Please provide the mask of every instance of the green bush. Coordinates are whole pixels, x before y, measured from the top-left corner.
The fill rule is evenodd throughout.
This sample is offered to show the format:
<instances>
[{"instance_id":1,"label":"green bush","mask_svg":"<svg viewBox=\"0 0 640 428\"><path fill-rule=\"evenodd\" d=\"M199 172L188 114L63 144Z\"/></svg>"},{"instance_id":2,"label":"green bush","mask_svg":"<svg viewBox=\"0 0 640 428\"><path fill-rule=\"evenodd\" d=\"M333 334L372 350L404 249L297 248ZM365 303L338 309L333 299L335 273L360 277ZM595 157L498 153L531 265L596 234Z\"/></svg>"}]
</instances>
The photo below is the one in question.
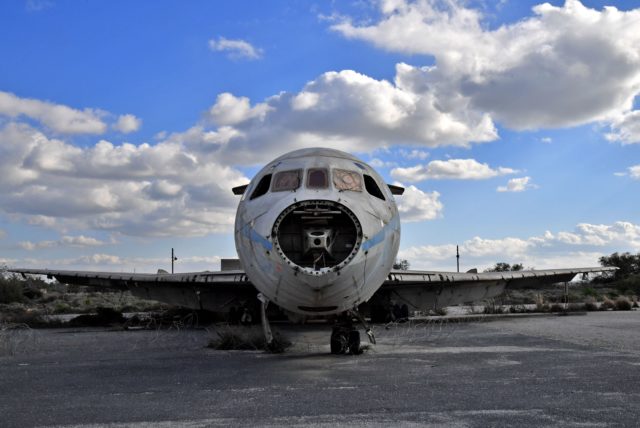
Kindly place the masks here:
<instances>
[{"instance_id":1,"label":"green bush","mask_svg":"<svg viewBox=\"0 0 640 428\"><path fill-rule=\"evenodd\" d=\"M7 277L9 278L0 277L0 303L24 302L25 298L23 295L23 281L21 281L15 277Z\"/></svg>"}]
</instances>

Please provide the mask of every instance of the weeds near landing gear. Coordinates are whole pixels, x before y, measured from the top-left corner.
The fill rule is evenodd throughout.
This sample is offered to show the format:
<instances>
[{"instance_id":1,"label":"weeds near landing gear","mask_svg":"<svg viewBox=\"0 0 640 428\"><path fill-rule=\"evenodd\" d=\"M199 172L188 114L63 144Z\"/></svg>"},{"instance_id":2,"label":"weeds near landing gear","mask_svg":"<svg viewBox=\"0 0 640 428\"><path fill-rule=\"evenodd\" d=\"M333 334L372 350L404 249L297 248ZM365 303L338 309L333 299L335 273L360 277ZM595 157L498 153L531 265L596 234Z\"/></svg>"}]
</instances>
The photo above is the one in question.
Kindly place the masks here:
<instances>
[{"instance_id":1,"label":"weeds near landing gear","mask_svg":"<svg viewBox=\"0 0 640 428\"><path fill-rule=\"evenodd\" d=\"M293 344L277 332L274 332L274 338L271 344L267 344L261 328L255 327L223 326L215 330L216 337L212 338L206 347L218 350L262 350L272 353L282 353Z\"/></svg>"}]
</instances>

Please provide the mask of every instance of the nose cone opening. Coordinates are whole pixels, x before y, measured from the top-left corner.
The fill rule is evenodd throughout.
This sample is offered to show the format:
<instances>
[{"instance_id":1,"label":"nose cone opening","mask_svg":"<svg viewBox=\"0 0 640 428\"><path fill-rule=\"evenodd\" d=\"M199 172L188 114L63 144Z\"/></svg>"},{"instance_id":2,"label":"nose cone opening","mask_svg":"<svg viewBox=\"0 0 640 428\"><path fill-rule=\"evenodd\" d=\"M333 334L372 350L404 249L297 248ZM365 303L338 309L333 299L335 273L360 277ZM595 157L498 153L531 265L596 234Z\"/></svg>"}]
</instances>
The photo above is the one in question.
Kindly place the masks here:
<instances>
[{"instance_id":1,"label":"nose cone opening","mask_svg":"<svg viewBox=\"0 0 640 428\"><path fill-rule=\"evenodd\" d=\"M359 221L353 212L343 205L334 201L310 200L295 203L284 210L275 221L272 232L274 247L285 261L291 266L311 275L318 275L332 271L338 271L352 260L355 256L362 242L362 228Z\"/></svg>"}]
</instances>

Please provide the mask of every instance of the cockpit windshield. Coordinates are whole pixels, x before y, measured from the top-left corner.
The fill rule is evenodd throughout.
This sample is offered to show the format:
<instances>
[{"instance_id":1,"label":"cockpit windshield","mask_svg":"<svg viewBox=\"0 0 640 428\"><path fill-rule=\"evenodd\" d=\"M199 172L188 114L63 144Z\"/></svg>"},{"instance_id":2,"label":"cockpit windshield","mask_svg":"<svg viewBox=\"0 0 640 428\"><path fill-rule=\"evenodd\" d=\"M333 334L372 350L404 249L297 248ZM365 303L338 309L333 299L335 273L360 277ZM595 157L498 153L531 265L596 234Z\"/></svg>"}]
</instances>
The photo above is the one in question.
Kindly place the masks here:
<instances>
[{"instance_id":1,"label":"cockpit windshield","mask_svg":"<svg viewBox=\"0 0 640 428\"><path fill-rule=\"evenodd\" d=\"M300 187L301 177L301 170L297 169L297 170L282 171L275 174L275 177L273 181L272 190L273 192L286 191L292 191L297 189Z\"/></svg>"},{"instance_id":2,"label":"cockpit windshield","mask_svg":"<svg viewBox=\"0 0 640 428\"><path fill-rule=\"evenodd\" d=\"M323 189L328 187L327 169L322 168L310 168L307 173L307 188Z\"/></svg>"},{"instance_id":3,"label":"cockpit windshield","mask_svg":"<svg viewBox=\"0 0 640 428\"><path fill-rule=\"evenodd\" d=\"M362 179L360 174L354 171L351 171L339 169L333 169L333 183L336 189L343 191L345 190L362 192Z\"/></svg>"}]
</instances>

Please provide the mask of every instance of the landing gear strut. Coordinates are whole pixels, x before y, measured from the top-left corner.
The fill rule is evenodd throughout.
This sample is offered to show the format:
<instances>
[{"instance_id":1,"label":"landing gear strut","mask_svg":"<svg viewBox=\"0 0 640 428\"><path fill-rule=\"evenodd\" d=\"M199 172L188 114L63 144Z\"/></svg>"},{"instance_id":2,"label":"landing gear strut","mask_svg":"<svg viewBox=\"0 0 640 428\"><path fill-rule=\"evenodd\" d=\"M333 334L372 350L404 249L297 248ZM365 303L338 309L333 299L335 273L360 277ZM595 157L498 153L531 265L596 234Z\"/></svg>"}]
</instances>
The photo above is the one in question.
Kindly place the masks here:
<instances>
[{"instance_id":1,"label":"landing gear strut","mask_svg":"<svg viewBox=\"0 0 640 428\"><path fill-rule=\"evenodd\" d=\"M261 320L263 331L265 337L267 348L270 348L273 344L273 336L268 319L266 313L266 309L270 301L260 292L257 297L260 302L261 302L260 306Z\"/></svg>"},{"instance_id":2,"label":"landing gear strut","mask_svg":"<svg viewBox=\"0 0 640 428\"><path fill-rule=\"evenodd\" d=\"M376 343L375 338L371 329L366 323L363 317L356 311L347 311L339 316L333 328L331 336L330 346L332 354L347 354L357 355L361 354L363 350L360 344L360 332L354 326L354 317L363 324L369 340L372 344Z\"/></svg>"}]
</instances>

